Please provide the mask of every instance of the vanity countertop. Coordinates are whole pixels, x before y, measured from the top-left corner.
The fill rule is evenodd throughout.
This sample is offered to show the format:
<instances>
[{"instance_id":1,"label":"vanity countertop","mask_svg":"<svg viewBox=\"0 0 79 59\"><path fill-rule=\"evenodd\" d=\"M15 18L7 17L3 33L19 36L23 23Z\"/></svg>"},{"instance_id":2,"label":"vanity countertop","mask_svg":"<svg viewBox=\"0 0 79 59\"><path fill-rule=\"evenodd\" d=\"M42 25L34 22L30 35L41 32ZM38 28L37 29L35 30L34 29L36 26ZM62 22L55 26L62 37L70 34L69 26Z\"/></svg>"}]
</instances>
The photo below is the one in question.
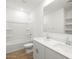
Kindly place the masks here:
<instances>
[{"instance_id":1,"label":"vanity countertop","mask_svg":"<svg viewBox=\"0 0 79 59\"><path fill-rule=\"evenodd\" d=\"M53 39L40 38L34 38L34 42L35 41L47 47L48 48L57 52L70 59L72 59L72 47L68 45L65 44L65 43L53 40Z\"/></svg>"}]
</instances>

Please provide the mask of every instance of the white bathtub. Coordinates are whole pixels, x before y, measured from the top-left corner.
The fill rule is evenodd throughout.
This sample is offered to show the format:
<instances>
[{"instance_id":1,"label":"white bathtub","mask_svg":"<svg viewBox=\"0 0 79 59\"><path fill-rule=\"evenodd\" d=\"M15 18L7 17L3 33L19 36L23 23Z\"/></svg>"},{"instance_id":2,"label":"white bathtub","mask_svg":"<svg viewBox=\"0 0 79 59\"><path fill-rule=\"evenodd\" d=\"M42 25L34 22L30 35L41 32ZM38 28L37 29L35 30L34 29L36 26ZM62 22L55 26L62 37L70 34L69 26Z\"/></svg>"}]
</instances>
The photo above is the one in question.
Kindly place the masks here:
<instances>
[{"instance_id":1,"label":"white bathtub","mask_svg":"<svg viewBox=\"0 0 79 59\"><path fill-rule=\"evenodd\" d=\"M27 41L24 42L20 41L9 41L8 43L7 41L6 48L6 53L9 53L17 50L22 49L24 48L24 44L29 43L29 41L25 42Z\"/></svg>"}]
</instances>

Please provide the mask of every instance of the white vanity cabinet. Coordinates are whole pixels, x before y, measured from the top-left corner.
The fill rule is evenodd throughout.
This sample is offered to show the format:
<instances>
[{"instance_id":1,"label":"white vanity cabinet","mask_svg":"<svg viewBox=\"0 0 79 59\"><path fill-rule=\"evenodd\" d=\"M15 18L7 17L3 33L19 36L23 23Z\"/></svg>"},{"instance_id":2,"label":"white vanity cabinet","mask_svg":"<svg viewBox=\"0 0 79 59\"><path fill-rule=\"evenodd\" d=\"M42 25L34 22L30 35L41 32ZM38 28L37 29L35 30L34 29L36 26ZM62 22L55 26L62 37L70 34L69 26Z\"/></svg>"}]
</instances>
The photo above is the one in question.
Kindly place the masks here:
<instances>
[{"instance_id":1,"label":"white vanity cabinet","mask_svg":"<svg viewBox=\"0 0 79 59\"><path fill-rule=\"evenodd\" d=\"M45 48L45 59L67 59L69 58L65 57L62 55L48 48Z\"/></svg>"},{"instance_id":2,"label":"white vanity cabinet","mask_svg":"<svg viewBox=\"0 0 79 59\"><path fill-rule=\"evenodd\" d=\"M70 59L66 57L56 51L53 50L47 47L42 44L35 41L33 42L34 44L34 55L33 53L34 59Z\"/></svg>"},{"instance_id":3,"label":"white vanity cabinet","mask_svg":"<svg viewBox=\"0 0 79 59\"><path fill-rule=\"evenodd\" d=\"M44 51L44 46L43 46L39 43L35 41L33 42L34 44L34 55L33 53L34 59L45 59L44 56L45 58L44 54L45 55L44 53L45 49Z\"/></svg>"}]
</instances>

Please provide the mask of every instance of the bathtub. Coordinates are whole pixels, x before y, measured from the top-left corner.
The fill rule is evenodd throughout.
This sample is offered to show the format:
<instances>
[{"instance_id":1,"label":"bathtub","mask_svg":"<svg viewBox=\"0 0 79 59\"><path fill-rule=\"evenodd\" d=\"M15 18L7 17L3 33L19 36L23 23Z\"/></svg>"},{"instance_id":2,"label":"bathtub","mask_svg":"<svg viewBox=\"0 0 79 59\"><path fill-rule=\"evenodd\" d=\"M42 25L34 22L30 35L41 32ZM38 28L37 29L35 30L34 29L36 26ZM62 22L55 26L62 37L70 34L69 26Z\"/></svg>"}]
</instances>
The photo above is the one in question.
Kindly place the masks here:
<instances>
[{"instance_id":1,"label":"bathtub","mask_svg":"<svg viewBox=\"0 0 79 59\"><path fill-rule=\"evenodd\" d=\"M23 49L24 48L24 44L29 43L29 41L9 41L8 43L7 41L6 48L6 53L10 53L20 49Z\"/></svg>"}]
</instances>

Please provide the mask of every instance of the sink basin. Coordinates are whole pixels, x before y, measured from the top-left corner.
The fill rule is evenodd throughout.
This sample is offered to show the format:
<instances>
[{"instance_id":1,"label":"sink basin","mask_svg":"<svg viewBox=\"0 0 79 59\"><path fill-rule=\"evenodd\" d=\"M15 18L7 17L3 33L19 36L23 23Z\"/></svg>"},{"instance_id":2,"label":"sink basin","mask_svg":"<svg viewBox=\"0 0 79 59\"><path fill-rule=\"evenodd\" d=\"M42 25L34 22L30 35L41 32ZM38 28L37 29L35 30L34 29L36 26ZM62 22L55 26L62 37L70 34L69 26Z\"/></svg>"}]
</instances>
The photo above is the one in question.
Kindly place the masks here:
<instances>
[{"instance_id":1,"label":"sink basin","mask_svg":"<svg viewBox=\"0 0 79 59\"><path fill-rule=\"evenodd\" d=\"M57 41L50 39L46 39L45 42L46 43L49 45L53 45L52 46L58 43L57 42Z\"/></svg>"},{"instance_id":2,"label":"sink basin","mask_svg":"<svg viewBox=\"0 0 79 59\"><path fill-rule=\"evenodd\" d=\"M71 48L72 50L72 47L71 46L64 44L58 44L54 45L54 46L61 51L68 52L72 52Z\"/></svg>"}]
</instances>

